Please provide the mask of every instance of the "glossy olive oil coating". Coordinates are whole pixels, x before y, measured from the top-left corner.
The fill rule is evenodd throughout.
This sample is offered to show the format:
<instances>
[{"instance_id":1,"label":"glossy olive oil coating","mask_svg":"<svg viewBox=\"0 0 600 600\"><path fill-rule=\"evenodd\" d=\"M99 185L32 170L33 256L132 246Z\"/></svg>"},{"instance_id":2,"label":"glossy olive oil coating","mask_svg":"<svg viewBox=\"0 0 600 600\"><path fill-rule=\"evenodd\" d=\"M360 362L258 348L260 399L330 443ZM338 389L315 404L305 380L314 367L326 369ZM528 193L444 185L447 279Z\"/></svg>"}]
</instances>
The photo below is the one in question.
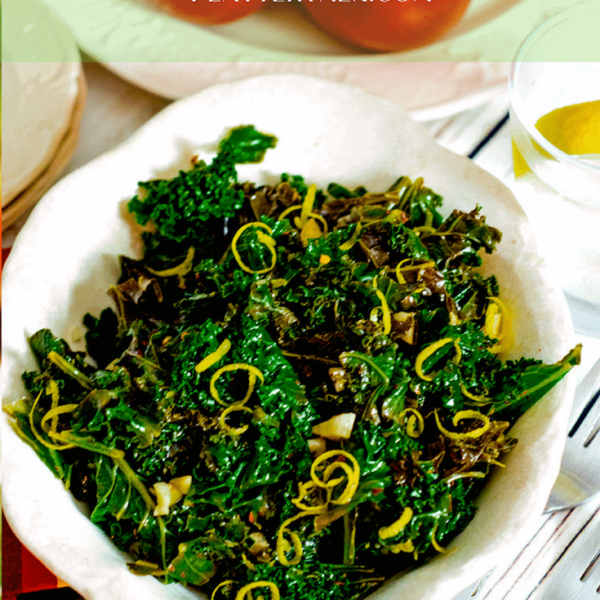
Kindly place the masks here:
<instances>
[{"instance_id":1,"label":"glossy olive oil coating","mask_svg":"<svg viewBox=\"0 0 600 600\"><path fill-rule=\"evenodd\" d=\"M248 594L275 600L357 600L391 576L414 567L445 549L475 514L474 501L492 468L503 468L502 458L516 442L508 433L512 424L579 361L579 347L554 366L534 360L502 361L497 356L511 341L509 314L495 277L484 278L476 269L501 240L501 233L486 223L478 208L441 217L441 198L417 180L401 177L382 194L330 184L326 192L306 185L302 177L285 175L273 187L238 182L235 163L259 161L277 139L243 126L229 133L211 164L199 161L173 179L144 182L129 208L146 230L144 259L122 258L122 277L109 291L116 309L85 317L88 357L44 329L29 339L41 371L23 374L31 397L7 407L14 427L75 496L90 505L91 517L131 559L132 571L201 588L216 600L245 600Z\"/></svg>"}]
</instances>

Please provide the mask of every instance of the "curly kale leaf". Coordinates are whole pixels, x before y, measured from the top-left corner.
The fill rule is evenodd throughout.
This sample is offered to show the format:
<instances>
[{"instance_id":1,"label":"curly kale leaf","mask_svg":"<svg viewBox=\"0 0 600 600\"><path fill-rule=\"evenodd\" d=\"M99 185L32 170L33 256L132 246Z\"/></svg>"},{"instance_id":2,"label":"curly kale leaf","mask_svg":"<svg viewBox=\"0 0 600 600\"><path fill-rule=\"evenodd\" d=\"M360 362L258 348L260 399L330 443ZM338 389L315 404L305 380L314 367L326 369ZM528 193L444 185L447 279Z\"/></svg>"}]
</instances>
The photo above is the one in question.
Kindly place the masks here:
<instances>
[{"instance_id":1,"label":"curly kale leaf","mask_svg":"<svg viewBox=\"0 0 600 600\"><path fill-rule=\"evenodd\" d=\"M545 364L540 361L535 361L531 359L521 359L517 361L509 361L504 368L508 371L509 377L505 378L503 388L498 395L500 399L494 405L496 410L495 417L499 419L510 419L515 420L541 399L546 394L576 365L580 364L581 352L581 345L579 344L568 353L563 359L553 364ZM515 394L515 387L518 391ZM499 374L503 374L502 369Z\"/></svg>"},{"instance_id":2,"label":"curly kale leaf","mask_svg":"<svg viewBox=\"0 0 600 600\"><path fill-rule=\"evenodd\" d=\"M480 216L480 207L476 207L473 211L466 213L455 209L448 218L444 221L433 235L424 237L424 242L428 247L430 254L436 259L444 259L446 265L455 264L462 264L473 267L481 266L482 261L479 251L483 249L488 254L492 253L497 245L501 240L502 235L500 231L486 224L485 216Z\"/></svg>"},{"instance_id":3,"label":"curly kale leaf","mask_svg":"<svg viewBox=\"0 0 600 600\"><path fill-rule=\"evenodd\" d=\"M441 215L437 209L442 205L443 198L430 189L423 186L423 178L416 179L414 183L408 177L404 176L398 179L391 187L387 193L396 192L400 199L400 209L406 213L408 217L407 224L411 227L424 226L438 228L443 220Z\"/></svg>"},{"instance_id":4,"label":"curly kale leaf","mask_svg":"<svg viewBox=\"0 0 600 600\"><path fill-rule=\"evenodd\" d=\"M368 193L367 189L363 186L359 186L352 191L345 187L340 184L334 183L330 183L327 188L327 192L334 198L338 199L349 198L355 198L363 196Z\"/></svg>"},{"instance_id":5,"label":"curly kale leaf","mask_svg":"<svg viewBox=\"0 0 600 600\"><path fill-rule=\"evenodd\" d=\"M154 224L157 232L145 234L146 259L159 258L171 255L173 246L186 249L191 246L201 250L205 256L216 256L224 251L226 244L224 229L225 219L233 217L241 209L244 199L243 192L234 187L238 180L235 165L239 163L259 162L268 148L274 147L277 138L256 131L251 125L234 129L220 144L218 153L210 164L202 160L194 162L190 171L181 171L173 179L158 179L138 183L143 193L134 197L128 204L129 211L134 213L138 223L145 226L150 222Z\"/></svg>"},{"instance_id":6,"label":"curly kale leaf","mask_svg":"<svg viewBox=\"0 0 600 600\"><path fill-rule=\"evenodd\" d=\"M49 329L41 329L31 336L28 341L31 349L40 367L43 367L49 353L54 352L62 356L66 354L69 350L68 344L63 339L55 337Z\"/></svg>"},{"instance_id":7,"label":"curly kale leaf","mask_svg":"<svg viewBox=\"0 0 600 600\"><path fill-rule=\"evenodd\" d=\"M235 164L258 163L262 161L267 150L276 147L277 137L259 132L252 126L240 126L232 129L224 139L220 142L218 156L225 160L229 160Z\"/></svg>"},{"instance_id":8,"label":"curly kale leaf","mask_svg":"<svg viewBox=\"0 0 600 600\"><path fill-rule=\"evenodd\" d=\"M118 354L117 348L119 343L118 319L113 309L107 308L100 313L100 317L96 318L88 312L84 317L82 322L88 330L85 335L87 352L96 362L99 367L103 368L111 362Z\"/></svg>"}]
</instances>

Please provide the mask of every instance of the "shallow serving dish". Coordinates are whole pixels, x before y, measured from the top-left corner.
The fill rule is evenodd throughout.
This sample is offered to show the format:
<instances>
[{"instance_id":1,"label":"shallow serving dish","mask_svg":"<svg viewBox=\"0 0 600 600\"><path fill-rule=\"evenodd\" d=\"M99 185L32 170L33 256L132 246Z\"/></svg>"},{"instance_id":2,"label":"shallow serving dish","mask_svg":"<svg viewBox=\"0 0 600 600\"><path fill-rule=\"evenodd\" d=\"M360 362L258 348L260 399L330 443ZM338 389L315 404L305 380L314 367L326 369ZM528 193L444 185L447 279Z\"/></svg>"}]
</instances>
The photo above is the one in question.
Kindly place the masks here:
<instances>
[{"instance_id":1,"label":"shallow serving dish","mask_svg":"<svg viewBox=\"0 0 600 600\"><path fill-rule=\"evenodd\" d=\"M498 274L502 297L511 307L516 341L509 354L557 361L575 344L565 302L539 254L525 215L506 186L468 160L439 147L427 132L394 105L351 87L289 75L261 77L216 87L168 107L125 144L65 178L43 198L18 237L4 271L2 396L5 403L16 400L23 393L20 372L36 368L25 338L44 326L71 342L85 312L99 313L109 302L105 292L118 276L118 254L140 255L139 233L126 211L126 201L136 192L136 181L172 175L195 155L212 156L218 142L230 127L249 123L280 138L262 164L239 166L240 178L273 184L283 171L300 174L321 187L334 180L352 188L361 183L374 190L387 188L400 175L423 176L427 185L445 197L444 214L456 207L471 211L479 203L489 222L505 234L496 254L485 259L484 269ZM449 599L532 535L558 471L575 381L569 376L519 421L511 432L520 441L507 460L507 469L495 474L480 499L480 508L470 526L450 545L457 550L387 584L371 596L375 600L396 598L438 600ZM31 449L15 436L3 417L3 501L7 518L19 538L59 576L89 600L180 599L197 597L178 585L164 586L154 579L137 577L128 572L124 558L89 520Z\"/></svg>"}]
</instances>

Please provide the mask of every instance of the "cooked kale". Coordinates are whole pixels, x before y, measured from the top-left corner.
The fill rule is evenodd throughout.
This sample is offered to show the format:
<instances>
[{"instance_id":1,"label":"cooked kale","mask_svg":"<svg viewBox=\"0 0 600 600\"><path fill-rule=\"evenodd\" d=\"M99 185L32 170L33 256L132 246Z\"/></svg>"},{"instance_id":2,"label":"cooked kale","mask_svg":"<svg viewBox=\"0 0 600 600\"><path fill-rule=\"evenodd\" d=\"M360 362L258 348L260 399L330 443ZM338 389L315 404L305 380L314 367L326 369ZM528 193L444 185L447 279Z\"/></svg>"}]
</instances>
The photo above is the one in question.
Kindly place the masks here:
<instances>
[{"instance_id":1,"label":"cooked kale","mask_svg":"<svg viewBox=\"0 0 600 600\"><path fill-rule=\"evenodd\" d=\"M442 217L440 196L404 175L382 194L331 184L326 193L306 184L302 177L285 175L277 186L238 183L235 163L259 161L276 140L247 126L232 130L210 165L200 160L173 179L144 182L129 206L139 223L154 225L146 234L143 260L121 258L122 276L110 291L116 307L84 318L88 355L72 351L66 342L43 329L29 339L41 371L22 375L32 397L8 407L13 427L75 496L90 505L91 517L130 558L132 571L200 588L216 600L238 600L254 589L274 600L359 600L394 574L412 569L438 553L467 525L475 513L474 501L492 469L515 444L509 427L579 361L579 347L553 366L530 359L504 361L498 357L510 342L510 325L496 278L480 275L481 252L492 253L502 237L476 209Z\"/></svg>"}]
</instances>

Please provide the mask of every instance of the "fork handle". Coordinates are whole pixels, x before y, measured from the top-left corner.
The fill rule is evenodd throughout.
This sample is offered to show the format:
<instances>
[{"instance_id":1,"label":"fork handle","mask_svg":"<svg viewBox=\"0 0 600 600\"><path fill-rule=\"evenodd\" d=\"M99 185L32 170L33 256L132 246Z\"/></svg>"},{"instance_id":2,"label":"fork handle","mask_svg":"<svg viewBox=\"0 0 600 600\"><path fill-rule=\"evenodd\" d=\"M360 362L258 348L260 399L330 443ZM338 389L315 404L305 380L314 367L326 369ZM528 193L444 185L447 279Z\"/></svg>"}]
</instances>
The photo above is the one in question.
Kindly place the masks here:
<instances>
[{"instance_id":1,"label":"fork handle","mask_svg":"<svg viewBox=\"0 0 600 600\"><path fill-rule=\"evenodd\" d=\"M588 412L588 407L600 390L600 358L576 388L573 406L569 421L569 432L560 472L554 485L544 512L551 512L572 507L582 503L593 495L593 490L580 485L578 478L573 479L572 473L573 469L569 462L569 454L573 453L574 447L568 444L580 444L579 439L571 439L582 425Z\"/></svg>"}]
</instances>

